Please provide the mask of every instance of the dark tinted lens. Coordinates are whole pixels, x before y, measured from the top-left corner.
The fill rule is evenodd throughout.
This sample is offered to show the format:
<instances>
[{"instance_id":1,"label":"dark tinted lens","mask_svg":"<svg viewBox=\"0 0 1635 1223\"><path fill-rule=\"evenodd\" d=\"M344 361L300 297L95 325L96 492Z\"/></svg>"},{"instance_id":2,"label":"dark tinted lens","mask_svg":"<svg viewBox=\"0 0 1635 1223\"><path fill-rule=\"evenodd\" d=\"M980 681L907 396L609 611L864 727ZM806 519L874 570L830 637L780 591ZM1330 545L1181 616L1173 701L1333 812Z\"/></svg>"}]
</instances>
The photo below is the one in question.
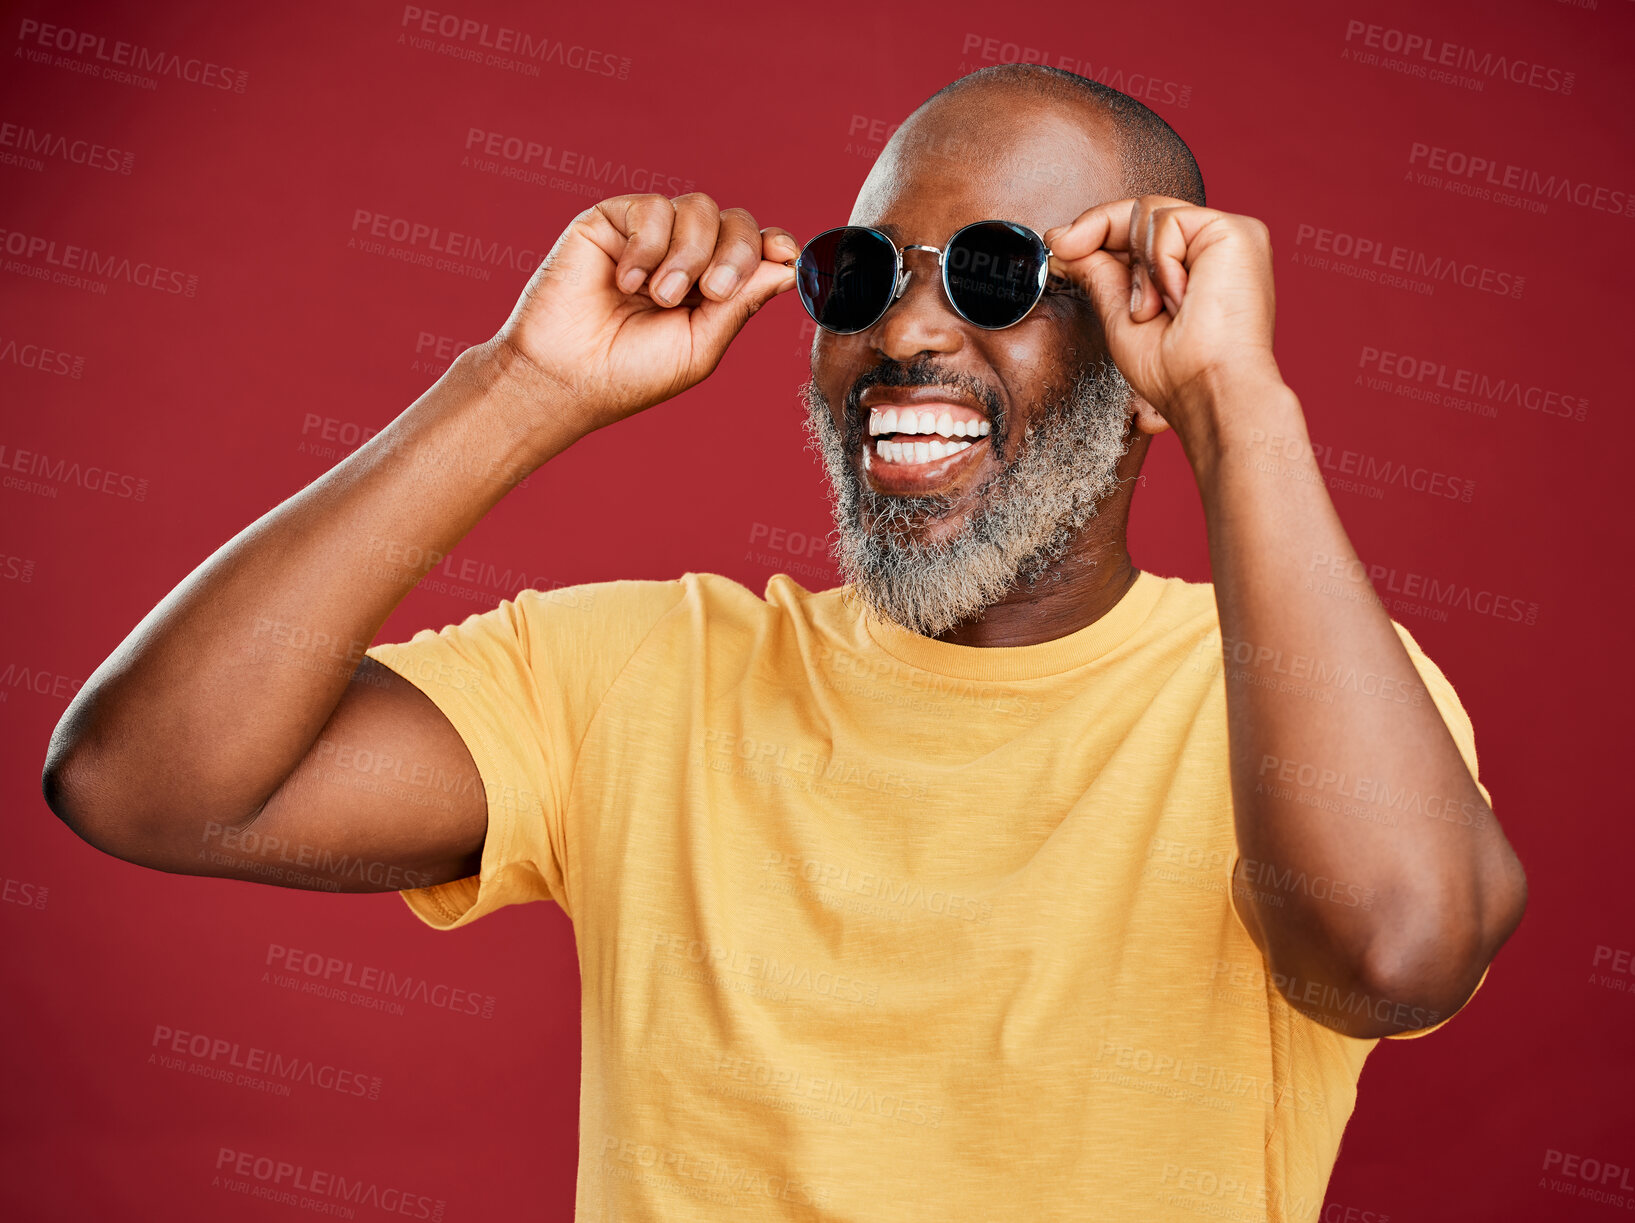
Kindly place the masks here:
<instances>
[{"instance_id":1,"label":"dark tinted lens","mask_svg":"<svg viewBox=\"0 0 1635 1223\"><path fill-rule=\"evenodd\" d=\"M1038 300L1041 285L1039 273L1045 259L1043 243L1035 234L1021 227L998 221L971 225L952 238L945 256L949 294L954 304L972 323L989 328L1007 327L1019 321Z\"/></svg>"},{"instance_id":2,"label":"dark tinted lens","mask_svg":"<svg viewBox=\"0 0 1635 1223\"><path fill-rule=\"evenodd\" d=\"M896 267L893 246L882 234L860 227L846 227L819 234L804 247L799 263L798 291L809 314L822 326L842 333L859 331L876 321L890 302Z\"/></svg>"}]
</instances>

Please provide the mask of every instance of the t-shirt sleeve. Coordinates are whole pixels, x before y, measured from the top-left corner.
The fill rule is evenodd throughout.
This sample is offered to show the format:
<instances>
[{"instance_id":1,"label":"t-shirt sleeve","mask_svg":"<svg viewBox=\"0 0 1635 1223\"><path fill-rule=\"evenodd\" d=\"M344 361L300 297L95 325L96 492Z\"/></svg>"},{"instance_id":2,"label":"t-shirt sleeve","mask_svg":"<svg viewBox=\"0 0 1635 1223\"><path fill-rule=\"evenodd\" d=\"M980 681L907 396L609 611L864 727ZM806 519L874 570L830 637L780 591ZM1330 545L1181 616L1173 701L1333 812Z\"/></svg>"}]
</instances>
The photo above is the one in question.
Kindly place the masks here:
<instances>
[{"instance_id":1,"label":"t-shirt sleeve","mask_svg":"<svg viewBox=\"0 0 1635 1223\"><path fill-rule=\"evenodd\" d=\"M604 696L652 630L684 596L683 582L617 581L541 591L532 589L439 631L420 630L408 642L373 646L366 653L419 688L446 716L469 750L486 793L488 823L478 875L400 892L412 911L435 930L453 930L506 905L551 899L573 917L567 882L569 854L564 818L580 745Z\"/></svg>"},{"instance_id":2,"label":"t-shirt sleeve","mask_svg":"<svg viewBox=\"0 0 1635 1223\"><path fill-rule=\"evenodd\" d=\"M1471 721L1448 680L1438 666L1426 656L1405 627L1393 621L1394 626L1453 739L1476 786L1491 809L1491 795L1479 779L1473 728ZM1421 1037L1439 1029L1464 1008L1480 989L1488 976L1485 968L1472 993L1456 1011L1427 1027L1388 1035L1385 1039L1411 1039Z\"/></svg>"}]
</instances>

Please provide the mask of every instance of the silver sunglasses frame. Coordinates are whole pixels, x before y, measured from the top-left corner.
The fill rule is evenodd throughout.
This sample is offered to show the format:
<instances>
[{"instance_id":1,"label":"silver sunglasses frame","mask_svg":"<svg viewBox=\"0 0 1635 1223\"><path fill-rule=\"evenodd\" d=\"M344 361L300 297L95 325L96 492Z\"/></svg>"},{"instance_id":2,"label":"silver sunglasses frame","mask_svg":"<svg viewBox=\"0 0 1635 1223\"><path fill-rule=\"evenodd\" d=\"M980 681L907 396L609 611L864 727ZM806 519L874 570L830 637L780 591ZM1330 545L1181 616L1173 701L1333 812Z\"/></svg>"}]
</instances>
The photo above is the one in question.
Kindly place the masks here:
<instances>
[{"instance_id":1,"label":"silver sunglasses frame","mask_svg":"<svg viewBox=\"0 0 1635 1223\"><path fill-rule=\"evenodd\" d=\"M831 227L809 239L796 259L785 263L797 271L797 292L807 313L817 326L833 334L846 335L858 334L876 325L906 289L913 270L904 268L904 254L914 249L936 254L945 301L962 320L983 330L994 331L1006 329L1023 321L1042 299L1049 276L1049 260L1053 253L1037 233L1019 223L999 218L990 218L964 225L946 240L944 248L921 244L910 244L900 247L889 236L874 227L850 225ZM992 224L999 224L1031 234L1044 252L1033 300L1014 322L995 327L980 323L966 315L954 300L949 282L945 250L969 229ZM849 330L838 330L819 321L798 289L798 279L807 249L822 237L843 230L867 230L890 244L894 254L894 291L878 314L863 326Z\"/></svg>"}]
</instances>

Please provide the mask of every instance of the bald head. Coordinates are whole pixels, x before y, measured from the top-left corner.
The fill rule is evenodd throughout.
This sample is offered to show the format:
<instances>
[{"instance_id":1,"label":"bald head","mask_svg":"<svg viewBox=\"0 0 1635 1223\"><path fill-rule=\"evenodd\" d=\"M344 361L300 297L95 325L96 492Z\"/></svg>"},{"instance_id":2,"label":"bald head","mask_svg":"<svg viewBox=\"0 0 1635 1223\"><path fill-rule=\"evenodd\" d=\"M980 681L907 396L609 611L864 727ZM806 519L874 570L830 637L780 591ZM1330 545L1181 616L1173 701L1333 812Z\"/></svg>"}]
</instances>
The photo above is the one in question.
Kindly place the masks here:
<instances>
[{"instance_id":1,"label":"bald head","mask_svg":"<svg viewBox=\"0 0 1635 1223\"><path fill-rule=\"evenodd\" d=\"M918 119L952 114L948 102L968 103L955 109L960 112L1029 98L1082 117L1091 133L1110 144L1118 164L1120 193L1127 198L1156 193L1205 205L1205 190L1200 171L1188 146L1162 118L1136 99L1092 79L1064 70L1036 64L1011 63L986 67L963 76L940 89L917 108L903 128L910 128ZM936 139L922 128L917 129L921 139Z\"/></svg>"}]
</instances>

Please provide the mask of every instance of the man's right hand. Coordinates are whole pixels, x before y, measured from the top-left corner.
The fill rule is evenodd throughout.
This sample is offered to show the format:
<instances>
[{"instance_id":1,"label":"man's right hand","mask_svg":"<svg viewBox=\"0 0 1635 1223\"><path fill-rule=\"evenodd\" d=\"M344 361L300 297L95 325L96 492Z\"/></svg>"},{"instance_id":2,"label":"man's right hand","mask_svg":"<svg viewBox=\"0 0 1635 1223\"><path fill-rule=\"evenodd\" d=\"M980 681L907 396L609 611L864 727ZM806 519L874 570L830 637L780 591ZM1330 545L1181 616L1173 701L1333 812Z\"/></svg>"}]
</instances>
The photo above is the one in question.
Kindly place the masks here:
<instances>
[{"instance_id":1,"label":"man's right hand","mask_svg":"<svg viewBox=\"0 0 1635 1223\"><path fill-rule=\"evenodd\" d=\"M576 216L531 278L496 340L520 354L548 386L563 388L563 402L583 433L600 428L681 393L710 375L747 319L767 301L795 285L794 270L785 263L799 255L800 245L786 229L760 228L744 208L720 209L710 196L695 192L671 198L656 194L628 194L602 201Z\"/></svg>"},{"instance_id":2,"label":"man's right hand","mask_svg":"<svg viewBox=\"0 0 1635 1223\"><path fill-rule=\"evenodd\" d=\"M685 390L710 374L751 312L795 281L785 262L799 252L787 230L759 230L748 213L693 196L626 195L602 202L572 221L493 340L461 353L443 376L383 431L220 548L167 596L85 682L54 733L42 780L51 807L78 835L109 853L162 870L356 891L437 883L477 873L486 839L488 804L475 761L446 715L411 682L359 656L409 588L439 562L513 485L513 474L533 470L586 433ZM352 759L406 760L454 785L449 802L428 806L334 780L342 750ZM244 848L253 825L256 845L298 846L308 859L378 862L384 871L364 880L317 870L271 875L266 861ZM740 274L735 292L708 278L723 267ZM639 285L618 286L626 273L642 273ZM640 287L656 277L658 297Z\"/></svg>"}]
</instances>

